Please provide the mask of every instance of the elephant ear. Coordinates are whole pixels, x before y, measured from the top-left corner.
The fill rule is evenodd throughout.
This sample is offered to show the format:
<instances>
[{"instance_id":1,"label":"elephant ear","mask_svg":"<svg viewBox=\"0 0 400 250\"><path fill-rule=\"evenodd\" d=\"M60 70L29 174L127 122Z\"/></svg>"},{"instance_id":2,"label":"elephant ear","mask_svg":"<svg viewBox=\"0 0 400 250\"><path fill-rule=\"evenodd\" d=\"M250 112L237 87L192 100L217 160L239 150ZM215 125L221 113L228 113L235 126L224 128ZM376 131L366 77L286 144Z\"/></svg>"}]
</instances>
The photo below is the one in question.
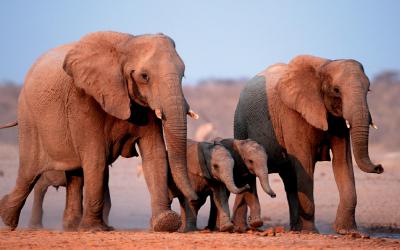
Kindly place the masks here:
<instances>
[{"instance_id":1,"label":"elephant ear","mask_svg":"<svg viewBox=\"0 0 400 250\"><path fill-rule=\"evenodd\" d=\"M190 172L195 175L199 176L205 179L210 180L211 176L209 168L211 153L212 147L213 147L211 143L204 142L200 142L192 148L188 148L188 158L192 157L190 156L194 156L198 159L197 160L196 164L198 164L198 167L189 166L189 172Z\"/></svg>"},{"instance_id":2,"label":"elephant ear","mask_svg":"<svg viewBox=\"0 0 400 250\"><path fill-rule=\"evenodd\" d=\"M319 68L330 60L311 56L298 56L291 61L287 67L287 71L282 76L277 85L278 93L281 99L285 105L301 114L302 117L310 124L316 128L326 131L328 128L327 115L327 111L325 107L321 90L322 80L319 73Z\"/></svg>"},{"instance_id":3,"label":"elephant ear","mask_svg":"<svg viewBox=\"0 0 400 250\"><path fill-rule=\"evenodd\" d=\"M119 59L120 53L117 45L133 36L127 34L112 32L95 32L84 37L78 42L74 46L67 54L64 60L63 67L66 73L73 78L74 84L81 89L87 94L93 97L100 105L104 111L111 115L120 119L125 120L129 118L131 114L130 107L130 100L126 83L124 78L121 64Z\"/></svg>"}]
</instances>

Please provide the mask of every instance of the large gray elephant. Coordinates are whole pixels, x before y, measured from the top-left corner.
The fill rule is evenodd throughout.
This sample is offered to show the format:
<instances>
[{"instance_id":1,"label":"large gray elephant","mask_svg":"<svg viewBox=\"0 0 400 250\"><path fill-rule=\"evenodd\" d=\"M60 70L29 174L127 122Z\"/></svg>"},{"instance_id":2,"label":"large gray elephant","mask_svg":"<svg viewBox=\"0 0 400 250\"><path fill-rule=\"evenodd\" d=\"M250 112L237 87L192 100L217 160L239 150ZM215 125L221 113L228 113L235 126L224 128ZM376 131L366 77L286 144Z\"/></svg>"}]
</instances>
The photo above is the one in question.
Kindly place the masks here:
<instances>
[{"instance_id":1,"label":"large gray elephant","mask_svg":"<svg viewBox=\"0 0 400 250\"><path fill-rule=\"evenodd\" d=\"M301 230L312 231L316 230L314 218L313 178L314 168L317 161L330 160L329 150L332 150L333 160L333 169L340 197L334 229L339 233L345 234L357 229L355 218L355 210L357 202L350 143L352 143L354 157L359 168L363 171L369 173L383 173L382 165L373 164L369 158L368 147L369 126L373 125L367 102L367 95L370 83L361 64L354 60L330 60L312 56L304 55L296 57L287 64L277 64L268 68L249 81L241 93L236 109L234 120L234 136L238 139L250 138L260 143L266 150L268 157L268 165L272 173L278 172L284 183L290 210L290 225L292 230ZM245 194L236 196L234 213L238 215L238 223L245 222L247 208Z\"/></svg>"},{"instance_id":2,"label":"large gray elephant","mask_svg":"<svg viewBox=\"0 0 400 250\"><path fill-rule=\"evenodd\" d=\"M169 183L171 200L176 197L178 198L181 206L182 226L181 231L185 232L197 230L197 216L199 209L205 204L208 195L215 205L220 219L219 226L220 231L231 231L234 226L231 221L228 200L228 190L233 193L237 194L246 190L251 187L246 184L239 188L235 184L233 171L234 165L234 161L228 150L221 143L200 142L188 140L187 160L188 172L191 185L196 192L199 198L197 202L190 202L176 187L175 183L171 178Z\"/></svg>"},{"instance_id":3,"label":"large gray elephant","mask_svg":"<svg viewBox=\"0 0 400 250\"><path fill-rule=\"evenodd\" d=\"M109 230L102 218L104 185L108 180L107 166L113 162L122 152L124 144L128 141L138 143L143 163L143 171L150 194L152 211L151 228L156 231L176 231L181 224L179 215L170 210L167 181L168 163L177 186L189 200L197 200L197 196L189 182L186 166L187 113L193 115L183 95L181 81L184 74L184 64L175 49L174 40L162 34L135 36L129 34L114 32L96 32L84 36L80 41L64 45L49 51L39 58L29 71L19 98L18 117L20 152L19 171L14 189L0 201L0 216L6 225L13 229L17 228L20 212L27 197L40 175L47 170L66 170L67 184L67 210L73 216L64 216L64 223L73 227L80 221L79 230ZM79 168L83 169L85 187L84 204L82 219L76 217L78 205L74 197L78 197L82 180ZM167 161L166 146L168 150L168 162Z\"/></svg>"}]
</instances>

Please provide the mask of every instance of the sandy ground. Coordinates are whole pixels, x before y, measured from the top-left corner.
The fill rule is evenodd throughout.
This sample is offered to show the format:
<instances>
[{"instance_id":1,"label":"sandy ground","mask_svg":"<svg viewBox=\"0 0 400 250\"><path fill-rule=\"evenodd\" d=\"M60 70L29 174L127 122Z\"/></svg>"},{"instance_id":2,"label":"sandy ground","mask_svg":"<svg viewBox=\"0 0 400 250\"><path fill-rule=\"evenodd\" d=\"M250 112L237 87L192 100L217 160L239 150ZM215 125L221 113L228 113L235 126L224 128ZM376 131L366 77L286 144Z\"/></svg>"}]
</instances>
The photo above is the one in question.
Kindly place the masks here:
<instances>
[{"instance_id":1,"label":"sandy ground","mask_svg":"<svg viewBox=\"0 0 400 250\"><path fill-rule=\"evenodd\" d=\"M52 231L30 231L21 230L13 232L2 232L1 236L4 240L0 241L0 248L3 249L114 249L286 249L290 248L299 249L314 249L329 248L352 249L356 248L361 249L375 249L379 248L400 249L400 241L391 239L379 238L364 239L327 235L303 234L287 233L279 234L273 237L250 234L206 233L199 232L182 234L183 233L152 233L133 231L125 231L90 233L62 232Z\"/></svg>"},{"instance_id":2,"label":"sandy ground","mask_svg":"<svg viewBox=\"0 0 400 250\"><path fill-rule=\"evenodd\" d=\"M362 239L335 235L331 228L335 218L338 201L338 194L330 163L317 164L315 175L316 224L321 234L309 234L279 233L274 237L267 237L254 233L243 234L213 233L200 232L187 234L171 233L151 233L147 232L148 223L150 218L149 196L143 176L137 176L136 164L141 161L137 159L120 159L112 166L110 174L110 187L113 206L110 215L110 224L116 228L115 232L97 233L73 233L61 231L61 221L65 200L65 188L56 189L50 188L45 199L44 210L44 224L47 230L33 231L26 229L28 223L32 201L32 194L28 199L22 211L18 230L13 232L2 230L0 234L0 249L39 249L62 248L85 249L101 248L108 249L146 248L177 249L187 248L191 249L226 248L259 248L263 247L280 248L366 248L370 249L380 247L400 249L400 171L398 167L400 160L400 152L385 152L377 147L370 149L372 160L383 164L385 171L383 175L366 174L355 168L358 203L356 214L357 223L362 231L371 235L371 239ZM282 182L277 174L271 174L271 185L278 195L274 200L261 193L262 212L265 223L264 229L273 226L281 225L287 228L288 222L288 209ZM14 185L18 168L18 150L15 146L5 145L0 145L0 197L9 192ZM209 209L208 203L200 211L198 225L201 228L205 226ZM179 212L177 201L172 205L175 211ZM4 225L0 221L0 228ZM231 196L231 205L234 200Z\"/></svg>"}]
</instances>

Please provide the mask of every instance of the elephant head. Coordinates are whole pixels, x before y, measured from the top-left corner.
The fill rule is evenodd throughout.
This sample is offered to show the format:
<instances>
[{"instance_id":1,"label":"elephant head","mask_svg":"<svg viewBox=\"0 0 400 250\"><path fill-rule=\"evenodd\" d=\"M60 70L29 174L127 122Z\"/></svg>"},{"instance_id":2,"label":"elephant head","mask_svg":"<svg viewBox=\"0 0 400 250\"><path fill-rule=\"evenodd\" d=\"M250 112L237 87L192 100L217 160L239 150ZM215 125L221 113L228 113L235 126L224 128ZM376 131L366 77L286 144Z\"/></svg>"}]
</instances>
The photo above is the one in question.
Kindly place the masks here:
<instances>
[{"instance_id":1,"label":"elephant head","mask_svg":"<svg viewBox=\"0 0 400 250\"><path fill-rule=\"evenodd\" d=\"M169 163L173 177L181 191L191 200L196 200L197 196L189 183L186 165L187 114L194 114L189 112L189 108L182 92L181 80L184 74L184 64L175 49L174 40L162 34L137 36L115 32L97 32L84 36L81 40L74 44L72 49L66 55L63 67L67 74L72 77L75 85L96 100L105 112L121 120L130 120L138 114L133 107L141 106L153 110L162 121L168 154Z\"/></svg>"},{"instance_id":2,"label":"elephant head","mask_svg":"<svg viewBox=\"0 0 400 250\"><path fill-rule=\"evenodd\" d=\"M263 147L259 144L251 139L241 140L233 139L233 146L235 151L238 152L242 160L248 169L250 173L257 176L264 191L273 198L277 197L275 193L271 188L269 182L267 162L268 158L266 153Z\"/></svg>"},{"instance_id":3,"label":"elephant head","mask_svg":"<svg viewBox=\"0 0 400 250\"><path fill-rule=\"evenodd\" d=\"M287 70L281 78L277 86L279 95L284 104L290 108L297 111L307 122L316 128L326 131L333 128L328 128L328 116L331 115L335 117L343 118L340 125L345 129L349 129L352 143L354 157L359 168L365 172L374 173L383 173L383 167L379 164L373 164L370 159L368 151L368 146L369 126L375 127L372 121L367 102L367 94L369 90L370 83L368 78L365 74L362 64L354 60L331 60L305 55L294 58L288 65Z\"/></svg>"},{"instance_id":4,"label":"elephant head","mask_svg":"<svg viewBox=\"0 0 400 250\"><path fill-rule=\"evenodd\" d=\"M234 182L233 169L235 164L233 159L230 153L225 147L220 144L216 143L201 143L202 149L201 151L203 152L205 161L206 162L205 167L204 176L208 179L214 179L224 183L226 187L231 193L238 194L243 192L250 188L250 186L246 184L246 185L240 188L237 187Z\"/></svg>"}]
</instances>

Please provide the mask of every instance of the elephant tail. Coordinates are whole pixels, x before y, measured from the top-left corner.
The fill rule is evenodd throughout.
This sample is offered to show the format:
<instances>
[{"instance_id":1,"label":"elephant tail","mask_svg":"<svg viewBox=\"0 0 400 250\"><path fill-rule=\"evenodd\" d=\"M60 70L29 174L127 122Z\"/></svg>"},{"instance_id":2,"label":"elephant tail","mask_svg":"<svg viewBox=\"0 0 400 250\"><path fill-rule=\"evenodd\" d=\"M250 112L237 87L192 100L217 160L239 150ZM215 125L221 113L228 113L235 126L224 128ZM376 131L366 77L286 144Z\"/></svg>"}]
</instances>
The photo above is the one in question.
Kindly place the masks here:
<instances>
[{"instance_id":1,"label":"elephant tail","mask_svg":"<svg viewBox=\"0 0 400 250\"><path fill-rule=\"evenodd\" d=\"M18 125L18 121L13 121L15 122L11 122L4 125L0 125L0 129L8 128L13 127Z\"/></svg>"}]
</instances>

